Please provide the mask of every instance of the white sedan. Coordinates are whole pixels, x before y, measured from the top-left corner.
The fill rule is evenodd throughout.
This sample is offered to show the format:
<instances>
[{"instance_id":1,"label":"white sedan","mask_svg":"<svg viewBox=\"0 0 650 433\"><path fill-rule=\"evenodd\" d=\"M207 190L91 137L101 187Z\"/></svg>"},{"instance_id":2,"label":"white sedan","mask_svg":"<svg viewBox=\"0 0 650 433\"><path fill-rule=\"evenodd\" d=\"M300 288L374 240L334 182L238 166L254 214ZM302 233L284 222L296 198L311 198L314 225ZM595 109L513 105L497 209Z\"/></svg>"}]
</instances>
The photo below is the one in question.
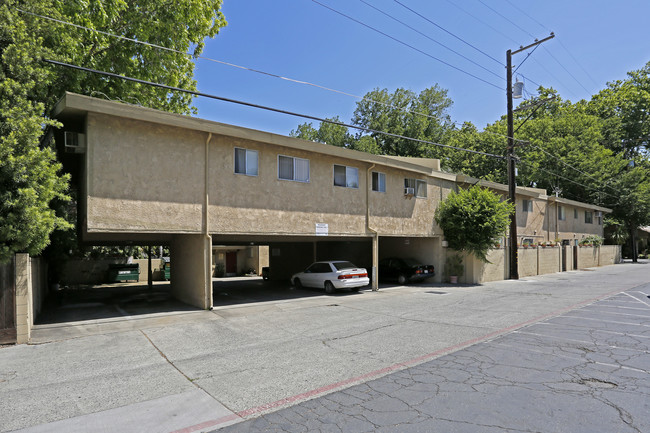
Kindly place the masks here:
<instances>
[{"instance_id":1,"label":"white sedan","mask_svg":"<svg viewBox=\"0 0 650 433\"><path fill-rule=\"evenodd\" d=\"M368 274L365 268L358 267L347 261L322 261L311 264L305 271L292 275L291 282L294 286L299 288L303 286L317 288L324 288L327 294L331 294L337 289L349 288L354 291L359 290L360 287L367 286L369 282Z\"/></svg>"}]
</instances>

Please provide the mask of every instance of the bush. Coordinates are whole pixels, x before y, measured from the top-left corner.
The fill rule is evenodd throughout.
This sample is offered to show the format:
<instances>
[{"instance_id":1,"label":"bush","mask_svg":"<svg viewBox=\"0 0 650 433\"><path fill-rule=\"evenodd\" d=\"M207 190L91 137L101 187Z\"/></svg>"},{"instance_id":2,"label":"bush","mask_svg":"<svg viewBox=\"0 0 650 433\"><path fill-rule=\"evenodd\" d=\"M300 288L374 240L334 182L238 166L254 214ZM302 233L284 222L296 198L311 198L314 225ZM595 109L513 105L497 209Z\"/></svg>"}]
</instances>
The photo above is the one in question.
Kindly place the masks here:
<instances>
[{"instance_id":1,"label":"bush","mask_svg":"<svg viewBox=\"0 0 650 433\"><path fill-rule=\"evenodd\" d=\"M449 247L461 252L465 251L474 255L483 262L487 262L486 253L506 231L510 222L510 216L514 211L514 205L506 201L502 201L498 195L489 190L475 185L468 189L460 189L457 193L451 192L447 198L441 202L435 214L435 220L442 229Z\"/></svg>"}]
</instances>

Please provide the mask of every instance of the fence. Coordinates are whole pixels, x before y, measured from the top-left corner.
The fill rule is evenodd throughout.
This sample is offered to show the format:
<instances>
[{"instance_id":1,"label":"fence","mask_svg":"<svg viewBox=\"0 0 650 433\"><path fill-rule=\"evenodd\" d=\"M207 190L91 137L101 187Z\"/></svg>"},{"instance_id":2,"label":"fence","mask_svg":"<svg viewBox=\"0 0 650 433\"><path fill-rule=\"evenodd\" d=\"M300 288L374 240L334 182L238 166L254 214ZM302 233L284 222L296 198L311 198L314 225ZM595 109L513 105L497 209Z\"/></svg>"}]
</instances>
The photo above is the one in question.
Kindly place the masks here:
<instances>
[{"instance_id":1,"label":"fence","mask_svg":"<svg viewBox=\"0 0 650 433\"><path fill-rule=\"evenodd\" d=\"M583 269L593 267L611 265L621 262L621 247L617 245L605 245L594 247L576 247L566 246L544 247L538 246L526 248L518 248L519 277L525 277L559 272L566 270ZM487 257L489 263L484 263L472 256L464 256L465 271L461 282L476 284L507 279L509 274L508 248L498 248L489 251Z\"/></svg>"}]
</instances>

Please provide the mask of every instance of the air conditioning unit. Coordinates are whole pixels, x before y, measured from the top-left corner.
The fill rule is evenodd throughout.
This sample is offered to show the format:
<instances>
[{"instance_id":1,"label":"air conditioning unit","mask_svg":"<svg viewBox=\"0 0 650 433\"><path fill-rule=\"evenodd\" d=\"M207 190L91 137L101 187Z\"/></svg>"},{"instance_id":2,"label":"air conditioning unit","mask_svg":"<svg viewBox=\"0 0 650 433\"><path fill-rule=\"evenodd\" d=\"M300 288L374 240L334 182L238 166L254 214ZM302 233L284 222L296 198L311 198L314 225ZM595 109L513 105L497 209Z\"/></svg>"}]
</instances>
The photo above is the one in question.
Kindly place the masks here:
<instances>
[{"instance_id":1,"label":"air conditioning unit","mask_svg":"<svg viewBox=\"0 0 650 433\"><path fill-rule=\"evenodd\" d=\"M64 147L66 153L85 153L86 147L86 139L85 134L80 133L76 132L64 131Z\"/></svg>"},{"instance_id":2,"label":"air conditioning unit","mask_svg":"<svg viewBox=\"0 0 650 433\"><path fill-rule=\"evenodd\" d=\"M602 216L602 211L597 211L596 210L595 215L597 218L601 218Z\"/></svg>"},{"instance_id":3,"label":"air conditioning unit","mask_svg":"<svg viewBox=\"0 0 650 433\"><path fill-rule=\"evenodd\" d=\"M414 196L415 192L414 188L410 187L405 187L404 192L405 195L411 197L409 196Z\"/></svg>"}]
</instances>

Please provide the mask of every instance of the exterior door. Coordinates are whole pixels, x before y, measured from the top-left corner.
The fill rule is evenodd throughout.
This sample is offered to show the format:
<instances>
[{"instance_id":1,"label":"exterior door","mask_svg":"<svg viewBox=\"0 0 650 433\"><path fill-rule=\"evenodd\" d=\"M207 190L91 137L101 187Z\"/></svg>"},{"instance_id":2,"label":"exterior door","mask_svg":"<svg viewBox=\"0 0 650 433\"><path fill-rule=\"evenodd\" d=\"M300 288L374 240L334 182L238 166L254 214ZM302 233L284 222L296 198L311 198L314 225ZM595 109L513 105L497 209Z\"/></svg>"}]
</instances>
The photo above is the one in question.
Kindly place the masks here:
<instances>
[{"instance_id":1,"label":"exterior door","mask_svg":"<svg viewBox=\"0 0 650 433\"><path fill-rule=\"evenodd\" d=\"M0 344L11 344L16 343L17 336L15 318L15 286L14 263L13 257L7 264L0 264Z\"/></svg>"},{"instance_id":2,"label":"exterior door","mask_svg":"<svg viewBox=\"0 0 650 433\"><path fill-rule=\"evenodd\" d=\"M226 255L226 274L229 275L236 275L237 273L237 252L227 252Z\"/></svg>"}]
</instances>

